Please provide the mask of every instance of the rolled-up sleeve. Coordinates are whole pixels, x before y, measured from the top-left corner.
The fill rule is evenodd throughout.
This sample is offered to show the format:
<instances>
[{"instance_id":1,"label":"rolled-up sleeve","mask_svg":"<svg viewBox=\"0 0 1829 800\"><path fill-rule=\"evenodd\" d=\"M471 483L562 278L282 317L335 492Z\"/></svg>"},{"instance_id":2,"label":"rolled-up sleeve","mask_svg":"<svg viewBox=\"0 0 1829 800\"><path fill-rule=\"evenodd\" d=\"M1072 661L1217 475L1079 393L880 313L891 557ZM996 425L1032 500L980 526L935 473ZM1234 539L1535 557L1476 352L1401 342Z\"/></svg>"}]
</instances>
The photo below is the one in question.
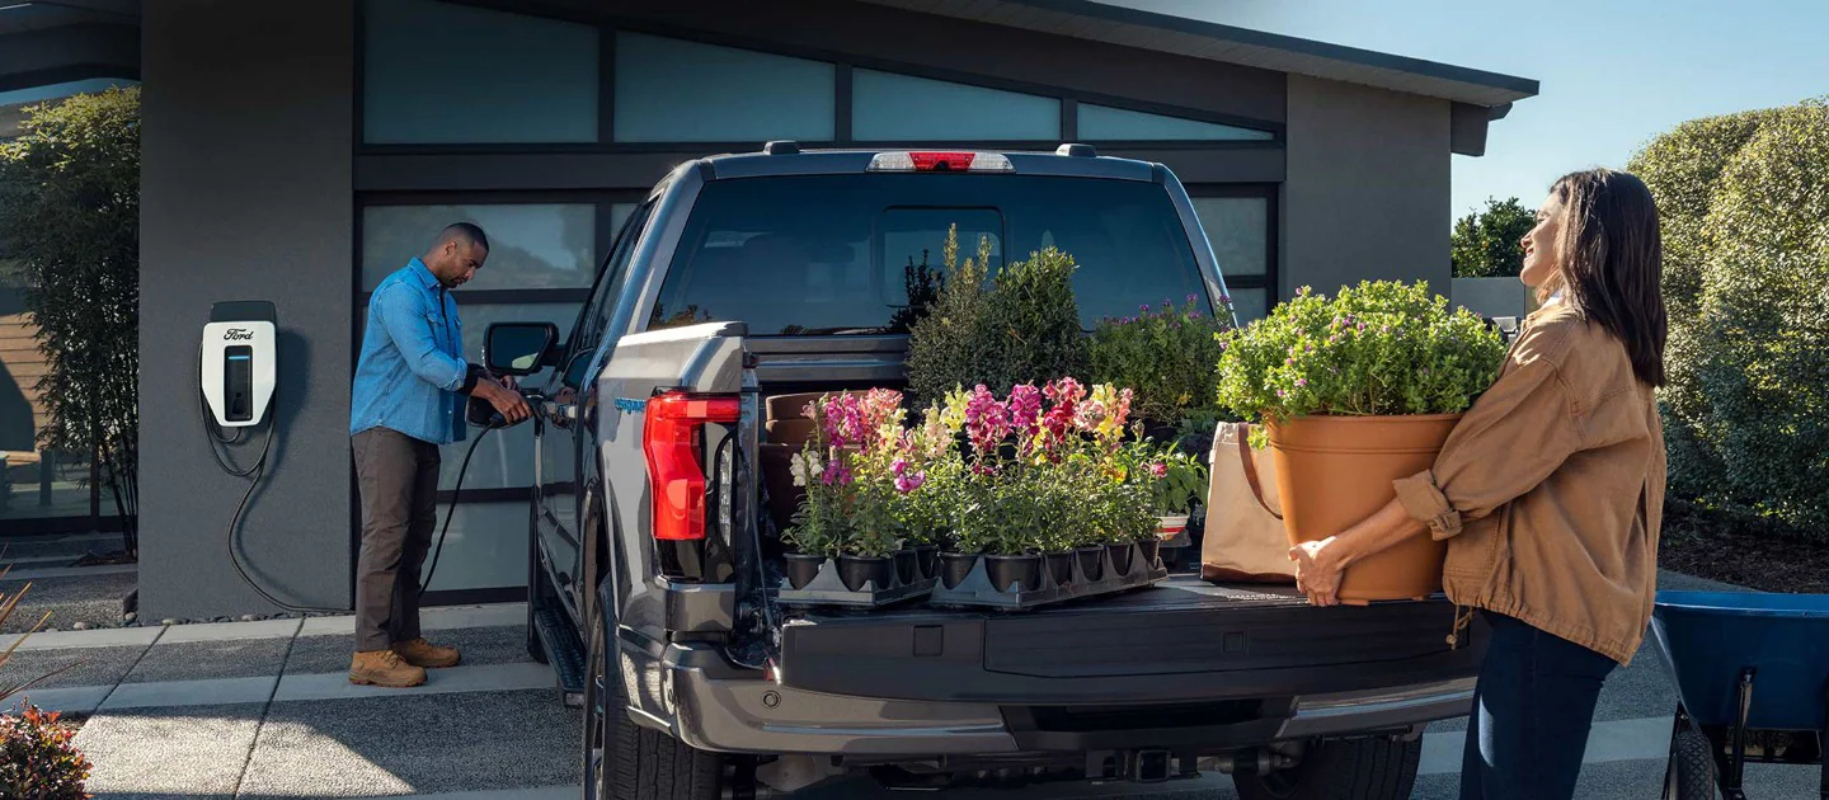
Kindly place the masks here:
<instances>
[{"instance_id":1,"label":"rolled-up sleeve","mask_svg":"<svg viewBox=\"0 0 1829 800\"><path fill-rule=\"evenodd\" d=\"M1480 519L1539 485L1581 447L1579 411L1557 366L1530 342L1522 340L1513 351L1511 368L1473 404L1451 434L1431 469L1394 482L1397 498L1412 518L1427 524L1434 539L1443 540L1460 534L1464 522Z\"/></svg>"},{"instance_id":2,"label":"rolled-up sleeve","mask_svg":"<svg viewBox=\"0 0 1829 800\"><path fill-rule=\"evenodd\" d=\"M469 369L465 362L444 352L437 346L430 323L422 312L410 288L402 284L391 284L378 291L371 302L379 304L379 316L390 338L411 371L422 379L443 390L458 391L465 386Z\"/></svg>"}]
</instances>

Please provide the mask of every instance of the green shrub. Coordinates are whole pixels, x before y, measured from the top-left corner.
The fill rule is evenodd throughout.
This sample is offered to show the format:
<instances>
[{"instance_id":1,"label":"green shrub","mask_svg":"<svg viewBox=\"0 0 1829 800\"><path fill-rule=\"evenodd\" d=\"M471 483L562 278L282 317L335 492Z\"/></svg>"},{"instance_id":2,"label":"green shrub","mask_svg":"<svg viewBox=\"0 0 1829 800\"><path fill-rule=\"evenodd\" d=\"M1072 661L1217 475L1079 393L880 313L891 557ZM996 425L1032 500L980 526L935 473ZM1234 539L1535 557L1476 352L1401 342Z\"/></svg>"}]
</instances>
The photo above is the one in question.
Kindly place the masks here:
<instances>
[{"instance_id":1,"label":"green shrub","mask_svg":"<svg viewBox=\"0 0 1829 800\"><path fill-rule=\"evenodd\" d=\"M1191 417L1217 422L1214 406L1217 387L1216 365L1221 351L1216 335L1230 328L1223 318L1203 313L1197 297L1190 295L1182 308L1167 300L1157 307L1143 306L1136 317L1102 319L1091 336L1089 347L1091 377L1094 383L1108 383L1132 388L1137 393L1133 411L1144 420L1165 425L1179 425Z\"/></svg>"},{"instance_id":2,"label":"green shrub","mask_svg":"<svg viewBox=\"0 0 1829 800\"><path fill-rule=\"evenodd\" d=\"M1466 309L1448 310L1448 299L1429 293L1426 281L1413 284L1379 281L1343 288L1332 301L1304 286L1291 301L1278 306L1267 318L1221 336L1224 351L1219 361L1218 404L1249 419L1285 420L1306 415L1419 415L1463 412L1495 381L1506 350L1499 334ZM1262 426L1253 429L1253 438L1262 443Z\"/></svg>"},{"instance_id":3,"label":"green shrub","mask_svg":"<svg viewBox=\"0 0 1829 800\"><path fill-rule=\"evenodd\" d=\"M942 259L943 272L932 304L926 313L910 322L910 340L906 366L910 392L924 404L939 400L956 387L975 385L978 379L979 343L977 339L984 328L988 293L986 283L991 244L987 236L979 241L976 258L968 258L962 265L958 261L957 227L949 228Z\"/></svg>"},{"instance_id":4,"label":"green shrub","mask_svg":"<svg viewBox=\"0 0 1829 800\"><path fill-rule=\"evenodd\" d=\"M1002 387L1047 381L1061 375L1086 374L1086 344L1072 287L1072 276L1076 266L1071 256L1051 247L1032 253L1029 260L1007 264L986 282L991 243L981 238L976 257L958 265L956 227L949 232L942 258L946 273L930 311L912 325L907 366L909 389L923 404L938 400L954 389L978 386Z\"/></svg>"},{"instance_id":5,"label":"green shrub","mask_svg":"<svg viewBox=\"0 0 1829 800\"><path fill-rule=\"evenodd\" d=\"M1669 322L1666 356L1667 384L1659 395L1669 460L1670 493L1692 499L1720 493L1726 485L1727 466L1709 431L1711 412L1702 392L1699 368L1704 362L1705 333L1701 308L1704 265L1713 249L1709 217L1724 169L1776 112L1760 110L1687 121L1651 141L1628 162L1627 169L1645 181L1653 194L1659 209L1663 255L1662 286Z\"/></svg>"},{"instance_id":6,"label":"green shrub","mask_svg":"<svg viewBox=\"0 0 1829 800\"><path fill-rule=\"evenodd\" d=\"M84 785L92 767L87 758L72 745L75 732L58 726L59 714L43 712L28 703L20 716L0 716L0 797L42 800L78 800L89 797Z\"/></svg>"},{"instance_id":7,"label":"green shrub","mask_svg":"<svg viewBox=\"0 0 1829 800\"><path fill-rule=\"evenodd\" d=\"M1701 290L1696 317L1685 321L1685 347L1672 355L1683 383L1672 387L1670 405L1683 425L1681 445L1698 450L1703 464L1722 471L1712 482L1694 486L1696 476L1672 469L1688 481L1682 486L1708 502L1746 508L1804 529L1821 530L1829 523L1829 148L1829 103L1817 101L1762 114L1757 129L1720 171L1702 228Z\"/></svg>"}]
</instances>

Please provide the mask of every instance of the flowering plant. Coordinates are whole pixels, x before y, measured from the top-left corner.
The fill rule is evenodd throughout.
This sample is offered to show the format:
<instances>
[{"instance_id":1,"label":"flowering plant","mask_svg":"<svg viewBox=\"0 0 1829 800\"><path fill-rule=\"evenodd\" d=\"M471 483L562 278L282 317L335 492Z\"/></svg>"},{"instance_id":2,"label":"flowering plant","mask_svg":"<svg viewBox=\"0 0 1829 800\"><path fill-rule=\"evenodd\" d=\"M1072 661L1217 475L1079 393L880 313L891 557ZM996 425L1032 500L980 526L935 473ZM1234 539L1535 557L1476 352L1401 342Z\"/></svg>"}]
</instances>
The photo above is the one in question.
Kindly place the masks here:
<instances>
[{"instance_id":1,"label":"flowering plant","mask_svg":"<svg viewBox=\"0 0 1829 800\"><path fill-rule=\"evenodd\" d=\"M805 413L814 420L815 433L791 464L795 485L806 489L792 526L783 537L806 554L886 557L899 547L905 530L896 512L895 494L920 486L920 475L908 473L903 451L901 393L875 388L862 396L852 393L828 394L809 404Z\"/></svg>"},{"instance_id":2,"label":"flowering plant","mask_svg":"<svg viewBox=\"0 0 1829 800\"><path fill-rule=\"evenodd\" d=\"M1190 294L1179 307L1167 299L1158 306L1143 305L1136 316L1102 318L1092 333L1089 344L1092 379L1096 382L1131 387L1136 391L1136 412L1144 419L1168 425L1176 424L1191 414L1214 410L1217 379L1215 368L1221 352L1216 335L1231 328L1224 318L1204 312L1198 296Z\"/></svg>"},{"instance_id":3,"label":"flowering plant","mask_svg":"<svg viewBox=\"0 0 1829 800\"><path fill-rule=\"evenodd\" d=\"M1246 418L1280 422L1306 415L1386 416L1460 413L1493 383L1506 350L1498 333L1465 308L1449 312L1447 299L1429 294L1426 281L1413 284L1384 281L1345 287L1332 301L1304 286L1293 299L1276 307L1269 316L1245 328L1219 334L1218 405ZM1264 446L1266 435L1261 425L1253 429L1253 445Z\"/></svg>"}]
</instances>

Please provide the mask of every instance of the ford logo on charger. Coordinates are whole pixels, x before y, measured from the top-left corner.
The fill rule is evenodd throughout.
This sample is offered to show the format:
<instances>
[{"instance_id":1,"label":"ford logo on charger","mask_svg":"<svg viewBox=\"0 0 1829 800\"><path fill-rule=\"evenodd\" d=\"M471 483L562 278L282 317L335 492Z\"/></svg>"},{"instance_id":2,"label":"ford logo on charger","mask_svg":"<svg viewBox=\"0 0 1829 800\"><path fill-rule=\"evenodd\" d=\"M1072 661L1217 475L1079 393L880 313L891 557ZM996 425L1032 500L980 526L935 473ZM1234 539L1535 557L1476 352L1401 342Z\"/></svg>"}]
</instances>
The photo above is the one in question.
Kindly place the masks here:
<instances>
[{"instance_id":1,"label":"ford logo on charger","mask_svg":"<svg viewBox=\"0 0 1829 800\"><path fill-rule=\"evenodd\" d=\"M226 341L251 341L254 337L254 332L248 329L232 328L226 331L223 338Z\"/></svg>"}]
</instances>

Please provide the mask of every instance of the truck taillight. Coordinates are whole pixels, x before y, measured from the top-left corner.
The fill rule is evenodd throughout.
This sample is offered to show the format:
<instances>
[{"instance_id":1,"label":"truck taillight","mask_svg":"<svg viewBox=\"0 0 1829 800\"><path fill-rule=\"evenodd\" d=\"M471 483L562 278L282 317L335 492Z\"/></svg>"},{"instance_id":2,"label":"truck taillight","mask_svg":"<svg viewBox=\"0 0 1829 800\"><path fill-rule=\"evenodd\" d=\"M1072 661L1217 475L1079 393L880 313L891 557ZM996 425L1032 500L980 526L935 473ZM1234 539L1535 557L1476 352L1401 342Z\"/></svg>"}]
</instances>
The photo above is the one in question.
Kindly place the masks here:
<instances>
[{"instance_id":1,"label":"truck taillight","mask_svg":"<svg viewBox=\"0 0 1829 800\"><path fill-rule=\"evenodd\" d=\"M737 397L695 395L674 391L651 398L646 405L643 445L652 491L652 534L655 539L665 541L696 541L705 539L707 490L702 452L703 428L708 423L733 424L739 419L740 407Z\"/></svg>"},{"instance_id":2,"label":"truck taillight","mask_svg":"<svg viewBox=\"0 0 1829 800\"><path fill-rule=\"evenodd\" d=\"M878 153L874 156L868 171L877 172L1013 172L1014 168L1009 159L1003 154L962 151L899 151Z\"/></svg>"}]
</instances>

